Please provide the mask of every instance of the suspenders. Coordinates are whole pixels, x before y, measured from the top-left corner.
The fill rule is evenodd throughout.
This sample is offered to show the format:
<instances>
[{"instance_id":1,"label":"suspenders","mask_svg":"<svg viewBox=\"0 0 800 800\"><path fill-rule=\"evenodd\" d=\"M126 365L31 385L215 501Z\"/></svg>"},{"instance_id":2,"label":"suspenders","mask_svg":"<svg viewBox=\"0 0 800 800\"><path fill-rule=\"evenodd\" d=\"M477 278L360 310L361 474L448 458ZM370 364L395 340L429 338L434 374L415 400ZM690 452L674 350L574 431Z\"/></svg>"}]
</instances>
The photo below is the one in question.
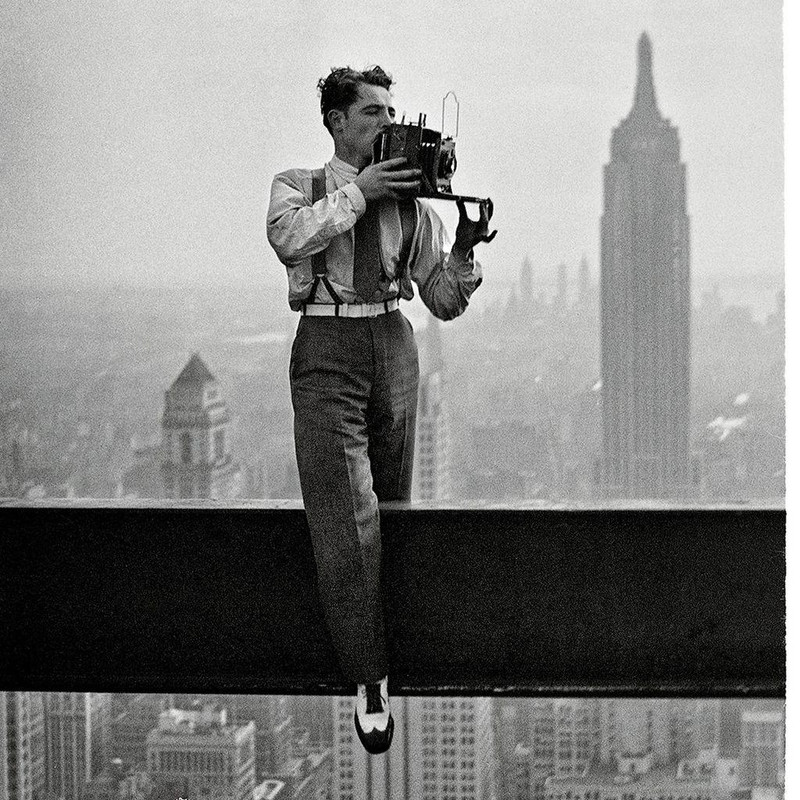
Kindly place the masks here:
<instances>
[{"instance_id":1,"label":"suspenders","mask_svg":"<svg viewBox=\"0 0 800 800\"><path fill-rule=\"evenodd\" d=\"M337 306L343 303L332 287L327 277L326 251L324 249L312 256L312 272L314 280L310 294L305 303L309 304L314 302L319 283L322 281L331 298ZM312 204L323 198L326 193L326 180L324 167L312 172Z\"/></svg>"},{"instance_id":2,"label":"suspenders","mask_svg":"<svg viewBox=\"0 0 800 800\"><path fill-rule=\"evenodd\" d=\"M402 239L399 262L399 270L395 278L399 282L408 263L413 237L417 222L416 202L412 199L398 202L401 223ZM331 285L327 275L326 249L312 255L312 273L314 280L310 294L304 304L313 304L320 281L322 282L331 298L337 306L343 303ZM326 183L325 168L320 168L312 171L312 204L323 198L326 194Z\"/></svg>"}]
</instances>

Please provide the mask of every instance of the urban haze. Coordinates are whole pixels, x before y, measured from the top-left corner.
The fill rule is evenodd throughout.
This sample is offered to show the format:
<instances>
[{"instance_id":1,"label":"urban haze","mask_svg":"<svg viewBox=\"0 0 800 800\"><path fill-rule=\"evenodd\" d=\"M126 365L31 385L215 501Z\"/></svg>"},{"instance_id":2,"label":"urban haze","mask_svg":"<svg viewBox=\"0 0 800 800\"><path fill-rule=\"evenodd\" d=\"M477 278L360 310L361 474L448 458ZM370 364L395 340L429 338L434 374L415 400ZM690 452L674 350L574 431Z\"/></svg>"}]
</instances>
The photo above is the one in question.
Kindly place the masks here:
<instances>
[{"instance_id":1,"label":"urban haze","mask_svg":"<svg viewBox=\"0 0 800 800\"><path fill-rule=\"evenodd\" d=\"M465 317L438 327L417 300L404 309L417 327L423 367L415 499L580 505L619 501L783 503L784 490L783 276L781 6L776 2L672 4L609 2L582 9L551 3L422 7L373 25L378 9L368 4L210 3L50 2L4 5L3 119L2 346L0 353L1 491L9 496L149 498L185 495L299 499L292 441L287 366L295 320L287 308L284 271L265 242L264 219L271 176L288 165L324 163L331 147L320 121L314 83L332 64L380 62L395 75L397 108L437 117L445 91L456 90L461 106L455 190L493 196L498 239L479 253L486 277ZM229 476L203 486L165 486L167 463L181 454L167 435L166 394L195 354L227 410L217 441ZM642 132L645 160L619 145L644 118L636 109L645 39L655 127ZM354 18L375 35L357 35ZM453 208L439 209L452 229Z\"/></svg>"},{"instance_id":2,"label":"urban haze","mask_svg":"<svg viewBox=\"0 0 800 800\"><path fill-rule=\"evenodd\" d=\"M782 505L785 498L782 79L781 2L746 2L438 3L254 2L16 1L2 7L0 287L0 496L45 501L64 498L272 500L300 498L293 448L287 365L296 318L287 308L285 274L266 243L264 221L271 177L291 165L319 166L331 155L313 87L330 66L380 64L395 76L397 109L436 120L445 92L454 90L462 104L454 191L493 197L498 239L479 253L486 277L464 317L439 325L416 300L404 309L417 330L422 364L414 500L586 508L610 503ZM719 700L506 700L482 698L396 698L394 710L408 735L385 759L367 759L352 741L352 706L348 699L9 692L0 694L0 798L333 798L595 798L782 798L784 729L781 703ZM178 397L203 413L211 392L216 411L209 425L180 428L171 412ZM209 766L226 757L238 764L234 786ZM441 207L441 214L453 232L453 208ZM208 757L199 782L196 752Z\"/></svg>"}]
</instances>

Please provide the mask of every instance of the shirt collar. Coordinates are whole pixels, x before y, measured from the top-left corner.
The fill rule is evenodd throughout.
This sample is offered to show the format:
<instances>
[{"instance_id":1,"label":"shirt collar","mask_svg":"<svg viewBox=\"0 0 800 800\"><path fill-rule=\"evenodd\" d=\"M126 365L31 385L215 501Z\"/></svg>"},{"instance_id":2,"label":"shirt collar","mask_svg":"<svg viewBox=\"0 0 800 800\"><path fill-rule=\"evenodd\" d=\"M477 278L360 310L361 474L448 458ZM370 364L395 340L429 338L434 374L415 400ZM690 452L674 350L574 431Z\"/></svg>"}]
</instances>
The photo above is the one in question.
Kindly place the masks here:
<instances>
[{"instance_id":1,"label":"shirt collar","mask_svg":"<svg viewBox=\"0 0 800 800\"><path fill-rule=\"evenodd\" d=\"M345 162L334 154L329 163L329 166L335 175L348 181L350 181L358 175L359 171L356 167Z\"/></svg>"}]
</instances>

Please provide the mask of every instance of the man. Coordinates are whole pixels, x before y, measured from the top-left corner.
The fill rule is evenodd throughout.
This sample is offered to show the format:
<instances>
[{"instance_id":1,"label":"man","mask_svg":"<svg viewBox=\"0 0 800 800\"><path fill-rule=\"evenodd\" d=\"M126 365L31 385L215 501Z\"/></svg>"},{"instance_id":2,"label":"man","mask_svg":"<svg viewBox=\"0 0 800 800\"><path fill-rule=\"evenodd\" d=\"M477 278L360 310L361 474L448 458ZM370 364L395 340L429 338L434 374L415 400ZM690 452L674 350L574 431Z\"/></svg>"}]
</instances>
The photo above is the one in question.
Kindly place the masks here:
<instances>
[{"instance_id":1,"label":"man","mask_svg":"<svg viewBox=\"0 0 800 800\"><path fill-rule=\"evenodd\" d=\"M411 325L398 309L398 298L413 298L412 279L418 286L422 299L435 316L448 320L462 313L481 280L481 270L471 254L476 243L494 238L487 233L492 203L482 204L479 221L471 221L461 203L455 244L450 255L445 251L446 235L440 219L424 201L409 200L422 174L400 158L372 165L373 142L394 121L390 77L378 66L362 72L340 67L319 81L323 122L334 140L334 156L321 171L294 169L277 175L273 181L267 223L268 239L288 273L290 307L302 313L292 351L290 371L296 449L302 492L316 559L321 602L343 672L357 687L354 725L367 752L382 753L390 746L394 726L388 699L388 670L380 583L381 549L378 500L408 500L410 496L418 383L418 358Z\"/></svg>"}]
</instances>

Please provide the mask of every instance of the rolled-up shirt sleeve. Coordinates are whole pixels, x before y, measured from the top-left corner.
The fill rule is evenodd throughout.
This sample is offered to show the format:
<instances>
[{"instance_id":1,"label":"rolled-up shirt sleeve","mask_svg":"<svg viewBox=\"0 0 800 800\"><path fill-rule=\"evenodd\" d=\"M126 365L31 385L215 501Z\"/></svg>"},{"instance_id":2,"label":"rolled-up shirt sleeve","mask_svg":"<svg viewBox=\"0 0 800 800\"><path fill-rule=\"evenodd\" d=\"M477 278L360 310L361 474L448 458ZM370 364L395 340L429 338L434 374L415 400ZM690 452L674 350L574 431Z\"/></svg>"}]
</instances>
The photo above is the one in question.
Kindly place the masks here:
<instances>
[{"instance_id":1,"label":"rolled-up shirt sleeve","mask_svg":"<svg viewBox=\"0 0 800 800\"><path fill-rule=\"evenodd\" d=\"M276 175L272 184L267 219L267 238L281 262L288 266L294 266L327 247L332 238L350 229L363 214L367 204L361 191L355 183L349 183L312 204L308 198L311 194L311 173L294 170Z\"/></svg>"},{"instance_id":2,"label":"rolled-up shirt sleeve","mask_svg":"<svg viewBox=\"0 0 800 800\"><path fill-rule=\"evenodd\" d=\"M412 255L410 269L411 278L417 284L421 298L433 315L442 320L449 320L462 314L467 307L472 294L482 281L482 270L480 264L475 260L471 250L467 258L460 258L449 252L450 244L446 229L438 215L425 203L418 202L419 218L416 234L412 246Z\"/></svg>"}]
</instances>

